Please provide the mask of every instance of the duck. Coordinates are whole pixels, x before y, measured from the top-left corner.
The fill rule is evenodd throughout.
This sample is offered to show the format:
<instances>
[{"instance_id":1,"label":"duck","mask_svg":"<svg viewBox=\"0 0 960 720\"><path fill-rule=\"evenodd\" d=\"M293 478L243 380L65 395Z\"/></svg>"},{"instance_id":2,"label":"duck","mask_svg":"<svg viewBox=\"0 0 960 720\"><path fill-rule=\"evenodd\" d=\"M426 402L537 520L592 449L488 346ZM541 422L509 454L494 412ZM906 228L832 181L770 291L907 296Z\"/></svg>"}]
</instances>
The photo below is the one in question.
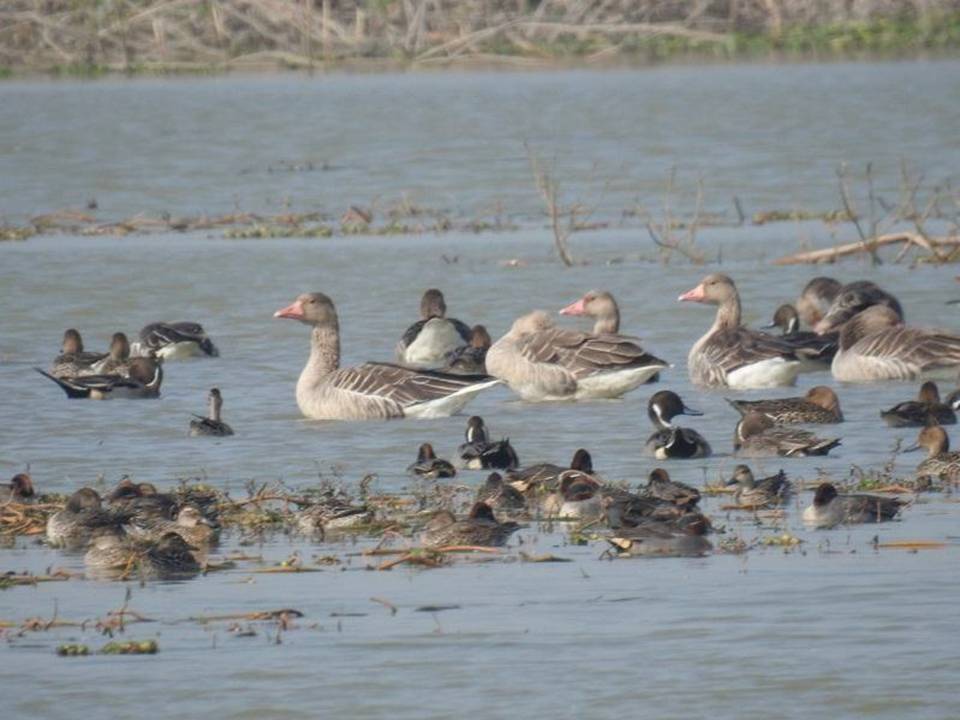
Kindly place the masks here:
<instances>
[{"instance_id":1,"label":"duck","mask_svg":"<svg viewBox=\"0 0 960 720\"><path fill-rule=\"evenodd\" d=\"M903 326L900 316L886 305L872 305L845 322L840 331L840 346L831 366L833 376L837 381L859 383L892 380L914 381L924 379L955 380L960 372L960 336L946 331L928 330Z\"/></svg>"},{"instance_id":2,"label":"duck","mask_svg":"<svg viewBox=\"0 0 960 720\"><path fill-rule=\"evenodd\" d=\"M605 511L603 486L599 479L592 475L578 470L569 469L562 472L559 477L559 486L557 491L544 498L540 508L546 516L561 519L585 521L594 520L603 516Z\"/></svg>"},{"instance_id":3,"label":"duck","mask_svg":"<svg viewBox=\"0 0 960 720\"><path fill-rule=\"evenodd\" d=\"M456 468L448 461L437 457L433 447L430 443L424 443L419 447L417 460L407 468L407 472L430 479L443 478L450 478L456 476Z\"/></svg>"},{"instance_id":4,"label":"duck","mask_svg":"<svg viewBox=\"0 0 960 720\"><path fill-rule=\"evenodd\" d=\"M834 390L827 386L820 385L809 389L803 397L778 398L757 400L738 400L727 398L727 402L743 416L751 412L761 413L778 425L803 423L810 424L830 424L842 422L844 418L840 408L839 400Z\"/></svg>"},{"instance_id":5,"label":"duck","mask_svg":"<svg viewBox=\"0 0 960 720\"><path fill-rule=\"evenodd\" d=\"M772 456L795 457L820 456L825 455L832 449L841 444L841 439L822 439L808 431L775 425L773 420L761 413L749 412L737 424L734 437L734 451L742 457L765 457Z\"/></svg>"},{"instance_id":6,"label":"duck","mask_svg":"<svg viewBox=\"0 0 960 720\"><path fill-rule=\"evenodd\" d=\"M81 334L74 328L69 328L64 332L60 354L54 359L49 374L59 378L67 378L90 372L90 367L96 363L101 361L106 357L106 353L101 353L85 351Z\"/></svg>"},{"instance_id":7,"label":"duck","mask_svg":"<svg viewBox=\"0 0 960 720\"><path fill-rule=\"evenodd\" d=\"M363 526L367 526L375 520L375 513L364 503L356 503L354 499L341 490L328 488L317 502L299 512L296 517L297 524L301 533L324 536L329 532L335 533L352 530Z\"/></svg>"},{"instance_id":8,"label":"duck","mask_svg":"<svg viewBox=\"0 0 960 720\"><path fill-rule=\"evenodd\" d=\"M688 408L676 393L667 390L655 393L648 402L648 417L657 429L646 441L646 452L661 460L672 458L700 458L709 456L711 452L710 445L697 431L672 425L671 420L676 416L682 414L701 417L701 412Z\"/></svg>"},{"instance_id":9,"label":"duck","mask_svg":"<svg viewBox=\"0 0 960 720\"><path fill-rule=\"evenodd\" d=\"M832 528L838 525L880 522L894 519L906 503L898 498L869 494L839 494L833 483L823 482L816 488L812 504L803 511L802 517L804 524L816 528Z\"/></svg>"},{"instance_id":10,"label":"duck","mask_svg":"<svg viewBox=\"0 0 960 720\"><path fill-rule=\"evenodd\" d=\"M460 411L471 399L484 389L500 384L499 380L486 376L450 374L427 370L417 370L393 364L369 362L355 367L340 368L339 320L333 301L322 292L302 293L290 305L275 312L274 317L296 320L313 328L309 359L298 380L296 391L297 404L302 414L310 419L343 420L391 419L408 417L427 418L445 417Z\"/></svg>"},{"instance_id":11,"label":"duck","mask_svg":"<svg viewBox=\"0 0 960 720\"><path fill-rule=\"evenodd\" d=\"M131 344L131 355L135 357L152 356L167 360L175 360L198 356L219 357L219 351L200 323L189 321L169 322L156 322L148 324L140 330L139 341Z\"/></svg>"},{"instance_id":12,"label":"duck","mask_svg":"<svg viewBox=\"0 0 960 720\"><path fill-rule=\"evenodd\" d=\"M519 529L519 525L512 521L501 522L497 520L490 506L483 502L475 502L465 519L458 520L450 511L440 511L434 514L427 523L420 537L423 544L432 547L455 546L472 546L497 547L505 545L511 535Z\"/></svg>"},{"instance_id":13,"label":"duck","mask_svg":"<svg viewBox=\"0 0 960 720\"><path fill-rule=\"evenodd\" d=\"M610 292L604 291L590 290L579 299L561 309L558 314L569 316L585 316L595 319L592 333L596 335L611 334L618 334L620 329L620 313L618 304Z\"/></svg>"},{"instance_id":14,"label":"duck","mask_svg":"<svg viewBox=\"0 0 960 720\"><path fill-rule=\"evenodd\" d=\"M889 427L922 427L930 425L938 425L955 424L957 420L955 411L960 408L960 391L953 392L948 398L947 403L941 402L938 385L932 381L926 381L921 385L917 400L906 401L899 403L891 408L880 412L881 417Z\"/></svg>"},{"instance_id":15,"label":"duck","mask_svg":"<svg viewBox=\"0 0 960 720\"><path fill-rule=\"evenodd\" d=\"M575 452L569 465L565 467L550 463L538 463L523 469L507 471L506 476L507 482L529 498L542 498L559 489L560 475L567 470L575 470L588 474L594 473L591 453L583 448L579 448Z\"/></svg>"},{"instance_id":16,"label":"duck","mask_svg":"<svg viewBox=\"0 0 960 720\"><path fill-rule=\"evenodd\" d=\"M145 519L154 516L159 516L168 519L174 518L179 508L179 501L172 493L160 493L152 483L145 482L135 483L125 475L106 498L109 505L113 508L126 513L134 517Z\"/></svg>"},{"instance_id":17,"label":"duck","mask_svg":"<svg viewBox=\"0 0 960 720\"><path fill-rule=\"evenodd\" d=\"M669 503L685 510L692 510L699 502L701 495L698 489L691 486L671 479L667 471L661 468L656 468L649 473L647 485L643 489L643 495L664 503Z\"/></svg>"},{"instance_id":18,"label":"duck","mask_svg":"<svg viewBox=\"0 0 960 720\"><path fill-rule=\"evenodd\" d=\"M122 332L116 332L112 337L108 354L102 359L94 363L82 374L99 375L119 375L128 376L130 364L130 345L126 334Z\"/></svg>"},{"instance_id":19,"label":"duck","mask_svg":"<svg viewBox=\"0 0 960 720\"><path fill-rule=\"evenodd\" d=\"M46 372L40 368L34 368L37 372L55 382L66 394L69 399L93 399L100 400L113 398L150 399L159 397L163 376L162 364L152 358L134 358L129 364L129 375L114 374L100 375L87 375L68 378L60 378Z\"/></svg>"},{"instance_id":20,"label":"duck","mask_svg":"<svg viewBox=\"0 0 960 720\"><path fill-rule=\"evenodd\" d=\"M486 374L486 366L485 361L487 352L492 344L492 340L485 326L476 324L471 330L469 343L458 348L446 354L444 371L457 374Z\"/></svg>"},{"instance_id":21,"label":"duck","mask_svg":"<svg viewBox=\"0 0 960 720\"><path fill-rule=\"evenodd\" d=\"M181 579L199 574L201 567L194 553L197 549L188 544L179 534L170 532L155 540L139 541L112 534L105 534L95 537L84 557L84 562L92 576L125 580L132 577L148 580L158 580Z\"/></svg>"},{"instance_id":22,"label":"duck","mask_svg":"<svg viewBox=\"0 0 960 720\"><path fill-rule=\"evenodd\" d=\"M0 503L13 502L20 503L32 500L35 496L35 492L31 476L27 473L18 473L13 476L8 484L0 484Z\"/></svg>"},{"instance_id":23,"label":"duck","mask_svg":"<svg viewBox=\"0 0 960 720\"><path fill-rule=\"evenodd\" d=\"M921 478L936 478L954 483L960 480L960 452L950 451L949 439L945 430L936 424L922 429L915 444L904 449L904 453L923 449L927 450L928 456L916 467L916 477Z\"/></svg>"},{"instance_id":24,"label":"duck","mask_svg":"<svg viewBox=\"0 0 960 720\"><path fill-rule=\"evenodd\" d=\"M802 366L799 350L783 339L741 326L741 309L739 296L734 281L722 273L714 273L707 276L694 288L678 297L680 302L694 302L719 305L713 326L692 347L688 356L688 368L691 379L696 385L747 389L794 385Z\"/></svg>"},{"instance_id":25,"label":"duck","mask_svg":"<svg viewBox=\"0 0 960 720\"><path fill-rule=\"evenodd\" d=\"M401 364L417 367L440 367L446 362L447 355L462 346L471 344L472 329L460 320L446 317L446 303L442 292L434 287L424 291L420 306L420 320L409 327L404 333L396 348L397 359Z\"/></svg>"},{"instance_id":26,"label":"duck","mask_svg":"<svg viewBox=\"0 0 960 720\"><path fill-rule=\"evenodd\" d=\"M466 469L493 469L512 470L519 467L519 458L507 437L499 441L491 442L483 419L479 416L471 416L468 421L465 433L465 442L459 446L458 451Z\"/></svg>"},{"instance_id":27,"label":"duck","mask_svg":"<svg viewBox=\"0 0 960 720\"><path fill-rule=\"evenodd\" d=\"M617 398L633 390L670 365L643 350L634 339L616 334L593 334L557 328L547 313L538 310L523 316L515 321L509 331L492 345L487 354L486 364L488 373L502 380L524 400L537 402L546 401Z\"/></svg>"},{"instance_id":28,"label":"duck","mask_svg":"<svg viewBox=\"0 0 960 720\"><path fill-rule=\"evenodd\" d=\"M898 299L871 281L856 281L843 286L835 298L828 311L821 320L812 326L815 332L823 334L838 330L848 321L856 315L870 307L877 306L882 306L887 308L898 317L902 323L904 316L902 307Z\"/></svg>"},{"instance_id":29,"label":"duck","mask_svg":"<svg viewBox=\"0 0 960 720\"><path fill-rule=\"evenodd\" d=\"M841 283L832 277L818 276L808 282L797 299L795 307L800 320L808 327L813 328L823 317L829 311L830 307L842 289Z\"/></svg>"},{"instance_id":30,"label":"duck","mask_svg":"<svg viewBox=\"0 0 960 720\"><path fill-rule=\"evenodd\" d=\"M142 506L124 528L129 536L150 540L156 540L169 533L176 533L192 546L203 547L217 542L219 535L219 527L213 525L201 512L197 507L187 504L177 510L175 520L170 520L161 513L144 512Z\"/></svg>"},{"instance_id":31,"label":"duck","mask_svg":"<svg viewBox=\"0 0 960 720\"><path fill-rule=\"evenodd\" d=\"M208 416L204 417L197 415L190 421L189 436L211 436L218 437L231 436L235 433L230 426L221 420L221 413L223 401L221 391L215 387L208 392Z\"/></svg>"},{"instance_id":32,"label":"duck","mask_svg":"<svg viewBox=\"0 0 960 720\"><path fill-rule=\"evenodd\" d=\"M484 483L478 490L476 497L476 502L483 502L495 510L510 513L523 512L526 508L526 500L523 494L509 483L505 482L502 476L498 472L494 472L489 475Z\"/></svg>"},{"instance_id":33,"label":"duck","mask_svg":"<svg viewBox=\"0 0 960 720\"><path fill-rule=\"evenodd\" d=\"M700 522L699 517L697 522L669 523L649 521L635 527L619 529L614 536L607 539L617 557L701 557L712 551L713 546L705 536L709 529L709 523Z\"/></svg>"},{"instance_id":34,"label":"duck","mask_svg":"<svg viewBox=\"0 0 960 720\"><path fill-rule=\"evenodd\" d=\"M48 518L46 529L46 540L51 546L72 549L81 549L86 546L95 533L104 532L122 534L122 525L128 518L122 513L102 507L102 499L97 491L91 488L85 487L74 492L68 500L64 508Z\"/></svg>"},{"instance_id":35,"label":"duck","mask_svg":"<svg viewBox=\"0 0 960 720\"><path fill-rule=\"evenodd\" d=\"M693 521L697 518L703 518L705 522L710 523L693 506L685 505L681 506L650 493L651 488L643 486L638 494L613 486L605 486L603 490L602 505L606 522L612 528L638 527L648 523L662 523L676 528L676 523ZM665 488L657 488L655 479L653 493Z\"/></svg>"},{"instance_id":36,"label":"duck","mask_svg":"<svg viewBox=\"0 0 960 720\"><path fill-rule=\"evenodd\" d=\"M838 348L838 333L834 332L821 334L810 331L801 331L799 314L795 307L789 304L783 304L775 311L772 322L763 329L770 329L779 328L781 332L781 337L792 346L803 351L800 357L801 363L801 372L816 372L829 370L830 364Z\"/></svg>"},{"instance_id":37,"label":"duck","mask_svg":"<svg viewBox=\"0 0 960 720\"><path fill-rule=\"evenodd\" d=\"M749 466L740 463L734 469L732 477L726 482L727 487L736 485L735 500L737 505L754 509L769 508L784 505L792 493L792 487L782 468L777 474L756 480Z\"/></svg>"}]
</instances>

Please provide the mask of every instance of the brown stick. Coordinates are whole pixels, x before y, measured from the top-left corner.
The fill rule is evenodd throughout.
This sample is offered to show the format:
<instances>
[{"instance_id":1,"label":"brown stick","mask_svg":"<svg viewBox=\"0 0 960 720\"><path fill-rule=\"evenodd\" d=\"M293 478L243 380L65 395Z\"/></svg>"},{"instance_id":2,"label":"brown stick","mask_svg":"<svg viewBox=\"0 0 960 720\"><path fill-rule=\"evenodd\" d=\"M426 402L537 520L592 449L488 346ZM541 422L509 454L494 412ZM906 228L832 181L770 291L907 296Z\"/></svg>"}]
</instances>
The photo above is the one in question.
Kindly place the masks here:
<instances>
[{"instance_id":1,"label":"brown stick","mask_svg":"<svg viewBox=\"0 0 960 720\"><path fill-rule=\"evenodd\" d=\"M775 259L772 264L779 265L784 265L810 263L831 262L839 258L857 254L869 250L862 241L858 241L828 248L799 253ZM960 236L950 236L939 238L930 238L928 242L916 233L908 232L899 232L879 236L870 243L874 249L879 247L903 242L914 244L923 249L928 243L930 248L939 247L960 247Z\"/></svg>"}]
</instances>

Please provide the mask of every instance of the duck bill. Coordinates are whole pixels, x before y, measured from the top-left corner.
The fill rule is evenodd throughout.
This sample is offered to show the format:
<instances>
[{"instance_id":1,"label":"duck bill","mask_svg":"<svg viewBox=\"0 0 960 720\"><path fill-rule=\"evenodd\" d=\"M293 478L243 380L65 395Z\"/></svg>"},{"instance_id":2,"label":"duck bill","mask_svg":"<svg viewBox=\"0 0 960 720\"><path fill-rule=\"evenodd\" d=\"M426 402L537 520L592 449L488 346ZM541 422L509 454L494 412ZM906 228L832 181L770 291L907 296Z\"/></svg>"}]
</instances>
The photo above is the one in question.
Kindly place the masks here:
<instances>
[{"instance_id":1,"label":"duck bill","mask_svg":"<svg viewBox=\"0 0 960 720\"><path fill-rule=\"evenodd\" d=\"M703 412L690 408L685 405L683 407L683 414L690 416L703 416Z\"/></svg>"},{"instance_id":2,"label":"duck bill","mask_svg":"<svg viewBox=\"0 0 960 720\"><path fill-rule=\"evenodd\" d=\"M583 298L582 298L559 310L559 315L578 316L586 315L585 303Z\"/></svg>"},{"instance_id":3,"label":"duck bill","mask_svg":"<svg viewBox=\"0 0 960 720\"><path fill-rule=\"evenodd\" d=\"M690 301L695 302L702 302L705 297L704 289L702 284L701 284L677 297L679 302L686 302Z\"/></svg>"},{"instance_id":4,"label":"duck bill","mask_svg":"<svg viewBox=\"0 0 960 720\"><path fill-rule=\"evenodd\" d=\"M301 301L295 301L295 302L286 307L275 312L273 316L275 318L285 318L289 319L302 320L305 316Z\"/></svg>"},{"instance_id":5,"label":"duck bill","mask_svg":"<svg viewBox=\"0 0 960 720\"><path fill-rule=\"evenodd\" d=\"M921 446L917 443L909 446L900 451L904 453L914 452L920 450Z\"/></svg>"},{"instance_id":6,"label":"duck bill","mask_svg":"<svg viewBox=\"0 0 960 720\"><path fill-rule=\"evenodd\" d=\"M738 484L738 480L734 477L731 477L731 478L725 481L724 485L726 486L730 486Z\"/></svg>"}]
</instances>

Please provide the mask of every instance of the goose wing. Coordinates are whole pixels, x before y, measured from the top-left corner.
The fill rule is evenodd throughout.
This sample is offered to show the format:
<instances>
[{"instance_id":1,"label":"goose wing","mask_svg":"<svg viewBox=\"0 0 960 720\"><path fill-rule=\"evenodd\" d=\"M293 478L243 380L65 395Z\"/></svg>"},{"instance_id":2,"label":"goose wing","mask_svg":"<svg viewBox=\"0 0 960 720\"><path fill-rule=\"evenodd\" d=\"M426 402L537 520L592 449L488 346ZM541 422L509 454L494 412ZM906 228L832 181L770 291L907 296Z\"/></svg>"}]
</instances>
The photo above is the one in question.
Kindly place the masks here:
<instances>
[{"instance_id":1,"label":"goose wing","mask_svg":"<svg viewBox=\"0 0 960 720\"><path fill-rule=\"evenodd\" d=\"M755 363L776 358L788 360L798 360L797 349L783 338L742 327L720 330L713 334L710 339L701 349L705 360L708 364L719 368L728 373Z\"/></svg>"},{"instance_id":2,"label":"goose wing","mask_svg":"<svg viewBox=\"0 0 960 720\"><path fill-rule=\"evenodd\" d=\"M494 378L484 375L456 375L437 371L417 370L389 363L369 362L358 366L340 369L330 376L330 385L341 391L393 401L403 408L446 397L472 386L485 382L493 382Z\"/></svg>"},{"instance_id":3,"label":"goose wing","mask_svg":"<svg viewBox=\"0 0 960 720\"><path fill-rule=\"evenodd\" d=\"M578 379L598 372L656 365L667 367L667 363L648 353L632 338L615 334L603 334L597 335L553 327L523 337L517 344L518 350L523 357L531 362L562 365Z\"/></svg>"},{"instance_id":4,"label":"goose wing","mask_svg":"<svg viewBox=\"0 0 960 720\"><path fill-rule=\"evenodd\" d=\"M960 365L960 337L945 331L931 331L901 326L887 329L867 336L856 343L852 349L857 355L869 357L914 368L922 372Z\"/></svg>"}]
</instances>

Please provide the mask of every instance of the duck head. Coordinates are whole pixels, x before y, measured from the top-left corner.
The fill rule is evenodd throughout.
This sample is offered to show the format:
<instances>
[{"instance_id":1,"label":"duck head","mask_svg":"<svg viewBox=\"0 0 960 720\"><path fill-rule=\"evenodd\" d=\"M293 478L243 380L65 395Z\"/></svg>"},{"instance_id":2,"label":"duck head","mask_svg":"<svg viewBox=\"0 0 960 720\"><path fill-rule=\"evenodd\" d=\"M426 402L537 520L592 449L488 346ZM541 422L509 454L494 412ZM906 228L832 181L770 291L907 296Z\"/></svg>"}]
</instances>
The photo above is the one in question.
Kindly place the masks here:
<instances>
[{"instance_id":1,"label":"duck head","mask_svg":"<svg viewBox=\"0 0 960 720\"><path fill-rule=\"evenodd\" d=\"M129 377L134 380L142 384L145 388L154 389L159 389L162 382L163 375L162 364L160 360L150 357L138 357L130 361L129 370Z\"/></svg>"},{"instance_id":2,"label":"duck head","mask_svg":"<svg viewBox=\"0 0 960 720\"><path fill-rule=\"evenodd\" d=\"M481 501L474 503L467 516L469 520L481 520L496 523L497 521L492 509L487 503Z\"/></svg>"},{"instance_id":3,"label":"duck head","mask_svg":"<svg viewBox=\"0 0 960 720\"><path fill-rule=\"evenodd\" d=\"M755 487L755 478L750 468L744 464L740 464L735 467L731 478L724 483L728 486L739 485L741 488L748 489Z\"/></svg>"},{"instance_id":4,"label":"duck head","mask_svg":"<svg viewBox=\"0 0 960 720\"><path fill-rule=\"evenodd\" d=\"M591 474L593 473L592 455L585 449L581 448L576 450L570 464L570 469L577 470L584 473Z\"/></svg>"},{"instance_id":5,"label":"duck head","mask_svg":"<svg viewBox=\"0 0 960 720\"><path fill-rule=\"evenodd\" d=\"M798 331L800 321L798 312L794 306L790 304L783 304L776 309L771 323L765 326L765 329L770 329L779 328L784 335L792 335Z\"/></svg>"},{"instance_id":6,"label":"duck head","mask_svg":"<svg viewBox=\"0 0 960 720\"><path fill-rule=\"evenodd\" d=\"M10 485L12 497L20 499L33 497L35 493L31 476L26 473L18 473L11 478Z\"/></svg>"},{"instance_id":7,"label":"duck head","mask_svg":"<svg viewBox=\"0 0 960 720\"><path fill-rule=\"evenodd\" d=\"M815 492L813 502L814 507L823 507L827 505L838 496L838 491L832 483L824 482L819 485Z\"/></svg>"},{"instance_id":8,"label":"duck head","mask_svg":"<svg viewBox=\"0 0 960 720\"><path fill-rule=\"evenodd\" d=\"M660 428L672 428L671 419L676 416L683 414L694 416L702 416L702 412L687 407L676 393L665 389L654 394L648 402L648 417L654 425Z\"/></svg>"},{"instance_id":9,"label":"duck head","mask_svg":"<svg viewBox=\"0 0 960 720\"><path fill-rule=\"evenodd\" d=\"M918 399L921 403L930 404L940 404L940 396L938 387L936 383L932 381L927 381L922 384L918 394Z\"/></svg>"},{"instance_id":10,"label":"duck head","mask_svg":"<svg viewBox=\"0 0 960 720\"><path fill-rule=\"evenodd\" d=\"M417 463L422 464L436 459L437 457L431 443L423 443L419 448L418 452Z\"/></svg>"},{"instance_id":11,"label":"duck head","mask_svg":"<svg viewBox=\"0 0 960 720\"><path fill-rule=\"evenodd\" d=\"M839 400L835 392L829 386L815 386L806 393L805 398L807 401L831 412L839 413Z\"/></svg>"},{"instance_id":12,"label":"duck head","mask_svg":"<svg viewBox=\"0 0 960 720\"><path fill-rule=\"evenodd\" d=\"M932 425L922 429L919 434L916 443L904 449L903 452L911 452L923 449L927 450L930 457L949 451L949 439L945 430L940 425Z\"/></svg>"},{"instance_id":13,"label":"duck head","mask_svg":"<svg viewBox=\"0 0 960 720\"><path fill-rule=\"evenodd\" d=\"M101 498L97 491L91 488L85 487L74 492L69 499L66 505L66 509L73 513L77 513L89 510L97 510L101 508Z\"/></svg>"},{"instance_id":14,"label":"duck head","mask_svg":"<svg viewBox=\"0 0 960 720\"><path fill-rule=\"evenodd\" d=\"M84 348L82 339L79 331L73 328L69 328L64 333L61 349L62 354L73 354L82 353Z\"/></svg>"},{"instance_id":15,"label":"duck head","mask_svg":"<svg viewBox=\"0 0 960 720\"><path fill-rule=\"evenodd\" d=\"M444 318L447 310L443 293L438 289L432 288L425 291L421 299L420 308L420 316L422 320L427 320L431 318Z\"/></svg>"},{"instance_id":16,"label":"duck head","mask_svg":"<svg viewBox=\"0 0 960 720\"><path fill-rule=\"evenodd\" d=\"M479 416L473 416L469 418L465 432L465 441L470 444L477 443L489 443L489 436L483 418Z\"/></svg>"},{"instance_id":17,"label":"duck head","mask_svg":"<svg viewBox=\"0 0 960 720\"><path fill-rule=\"evenodd\" d=\"M745 415L738 423L735 430L734 445L734 449L740 449L744 443L751 437L759 435L775 425L769 417L760 413L750 412Z\"/></svg>"},{"instance_id":18,"label":"duck head","mask_svg":"<svg viewBox=\"0 0 960 720\"><path fill-rule=\"evenodd\" d=\"M470 346L476 349L486 350L489 349L492 343L492 339L484 325L477 324L471 329L470 342Z\"/></svg>"},{"instance_id":19,"label":"duck head","mask_svg":"<svg viewBox=\"0 0 960 720\"><path fill-rule=\"evenodd\" d=\"M112 359L117 362L126 361L130 356L130 345L127 336L122 332L116 332L112 337L110 347L110 355Z\"/></svg>"},{"instance_id":20,"label":"duck head","mask_svg":"<svg viewBox=\"0 0 960 720\"><path fill-rule=\"evenodd\" d=\"M201 525L212 526L212 524L201 512L195 505L184 505L177 514L176 523L183 527L193 528Z\"/></svg>"}]
</instances>

